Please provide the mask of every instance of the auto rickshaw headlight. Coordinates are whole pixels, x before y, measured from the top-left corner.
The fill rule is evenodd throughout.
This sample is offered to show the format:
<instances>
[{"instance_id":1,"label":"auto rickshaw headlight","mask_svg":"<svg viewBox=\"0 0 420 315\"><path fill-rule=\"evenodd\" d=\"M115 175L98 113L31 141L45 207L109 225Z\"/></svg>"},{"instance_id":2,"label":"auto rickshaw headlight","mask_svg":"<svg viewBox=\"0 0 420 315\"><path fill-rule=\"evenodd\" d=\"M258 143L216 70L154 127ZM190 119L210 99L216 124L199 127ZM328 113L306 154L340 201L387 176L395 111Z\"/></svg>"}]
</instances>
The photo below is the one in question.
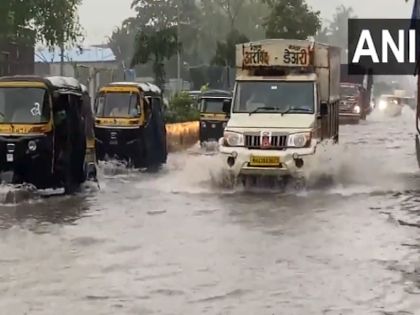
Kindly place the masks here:
<instances>
[{"instance_id":1,"label":"auto rickshaw headlight","mask_svg":"<svg viewBox=\"0 0 420 315\"><path fill-rule=\"evenodd\" d=\"M31 152L33 152L37 150L37 145L36 141L32 140L31 139L28 143L28 150Z\"/></svg>"}]
</instances>

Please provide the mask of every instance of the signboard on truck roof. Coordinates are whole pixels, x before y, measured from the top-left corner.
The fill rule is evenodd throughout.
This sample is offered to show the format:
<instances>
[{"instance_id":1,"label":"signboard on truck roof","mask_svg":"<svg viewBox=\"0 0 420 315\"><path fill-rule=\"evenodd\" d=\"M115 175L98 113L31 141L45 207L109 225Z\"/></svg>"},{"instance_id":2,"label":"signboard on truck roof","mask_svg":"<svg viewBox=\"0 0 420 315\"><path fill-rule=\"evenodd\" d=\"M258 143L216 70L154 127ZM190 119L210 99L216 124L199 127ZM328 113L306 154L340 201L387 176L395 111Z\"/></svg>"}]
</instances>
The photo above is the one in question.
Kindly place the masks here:
<instances>
[{"instance_id":1,"label":"signboard on truck roof","mask_svg":"<svg viewBox=\"0 0 420 315\"><path fill-rule=\"evenodd\" d=\"M286 40L265 40L263 41L246 43L238 45L237 50L237 67L241 68L266 67L308 67L311 63L311 58L310 54L311 50L311 46L309 41Z\"/></svg>"}]
</instances>

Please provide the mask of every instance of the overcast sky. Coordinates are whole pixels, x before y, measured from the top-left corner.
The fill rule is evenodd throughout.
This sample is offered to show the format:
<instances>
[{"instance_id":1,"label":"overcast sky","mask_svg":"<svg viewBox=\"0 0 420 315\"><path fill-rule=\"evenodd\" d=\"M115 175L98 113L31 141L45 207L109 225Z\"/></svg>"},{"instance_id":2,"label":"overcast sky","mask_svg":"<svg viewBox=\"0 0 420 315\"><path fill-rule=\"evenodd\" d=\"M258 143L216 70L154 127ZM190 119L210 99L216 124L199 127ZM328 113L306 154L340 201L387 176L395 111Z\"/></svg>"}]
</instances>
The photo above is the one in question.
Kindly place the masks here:
<instances>
[{"instance_id":1,"label":"overcast sky","mask_svg":"<svg viewBox=\"0 0 420 315\"><path fill-rule=\"evenodd\" d=\"M106 42L106 36L110 35L114 27L119 25L126 18L134 14L130 7L132 0L83 0L83 4L80 9L80 16L81 22L87 34L86 44L100 44ZM358 17L365 18L409 18L411 14L413 0L406 4L404 0L307 0L310 5L315 9L320 10L323 18L330 18L337 6L342 4L353 7Z\"/></svg>"}]
</instances>

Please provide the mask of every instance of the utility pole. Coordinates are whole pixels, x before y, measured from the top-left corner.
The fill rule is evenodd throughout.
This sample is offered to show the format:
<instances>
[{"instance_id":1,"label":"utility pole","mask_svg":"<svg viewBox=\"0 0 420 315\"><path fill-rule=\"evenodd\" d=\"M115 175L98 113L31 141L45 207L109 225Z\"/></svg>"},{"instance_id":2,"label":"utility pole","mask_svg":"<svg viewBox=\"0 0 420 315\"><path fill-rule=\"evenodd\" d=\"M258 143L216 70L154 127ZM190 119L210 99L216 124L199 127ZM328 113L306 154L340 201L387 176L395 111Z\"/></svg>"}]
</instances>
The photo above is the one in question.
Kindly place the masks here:
<instances>
[{"instance_id":1,"label":"utility pole","mask_svg":"<svg viewBox=\"0 0 420 315\"><path fill-rule=\"evenodd\" d=\"M179 4L178 2L177 9L177 45L178 43L177 52L177 92L178 92L182 89L180 81L181 81L181 63L180 44L180 11Z\"/></svg>"},{"instance_id":2,"label":"utility pole","mask_svg":"<svg viewBox=\"0 0 420 315\"><path fill-rule=\"evenodd\" d=\"M60 75L63 76L64 76L64 45L62 45L64 44L60 45Z\"/></svg>"}]
</instances>

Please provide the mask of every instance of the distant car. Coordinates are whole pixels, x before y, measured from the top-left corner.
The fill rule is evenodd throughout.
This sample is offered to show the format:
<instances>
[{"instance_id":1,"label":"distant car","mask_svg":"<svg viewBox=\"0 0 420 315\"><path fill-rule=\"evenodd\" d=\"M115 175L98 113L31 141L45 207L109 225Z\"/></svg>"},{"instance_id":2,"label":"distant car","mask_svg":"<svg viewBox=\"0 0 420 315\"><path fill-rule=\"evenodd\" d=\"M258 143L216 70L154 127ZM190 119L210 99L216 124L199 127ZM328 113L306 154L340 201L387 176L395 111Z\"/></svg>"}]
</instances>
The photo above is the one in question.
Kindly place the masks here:
<instances>
[{"instance_id":1,"label":"distant car","mask_svg":"<svg viewBox=\"0 0 420 315\"><path fill-rule=\"evenodd\" d=\"M379 111L383 113L387 116L392 117L400 116L402 112L402 110L405 105L409 106L409 102L407 97L403 97L392 95L381 95L380 99L379 100L378 107Z\"/></svg>"}]
</instances>

